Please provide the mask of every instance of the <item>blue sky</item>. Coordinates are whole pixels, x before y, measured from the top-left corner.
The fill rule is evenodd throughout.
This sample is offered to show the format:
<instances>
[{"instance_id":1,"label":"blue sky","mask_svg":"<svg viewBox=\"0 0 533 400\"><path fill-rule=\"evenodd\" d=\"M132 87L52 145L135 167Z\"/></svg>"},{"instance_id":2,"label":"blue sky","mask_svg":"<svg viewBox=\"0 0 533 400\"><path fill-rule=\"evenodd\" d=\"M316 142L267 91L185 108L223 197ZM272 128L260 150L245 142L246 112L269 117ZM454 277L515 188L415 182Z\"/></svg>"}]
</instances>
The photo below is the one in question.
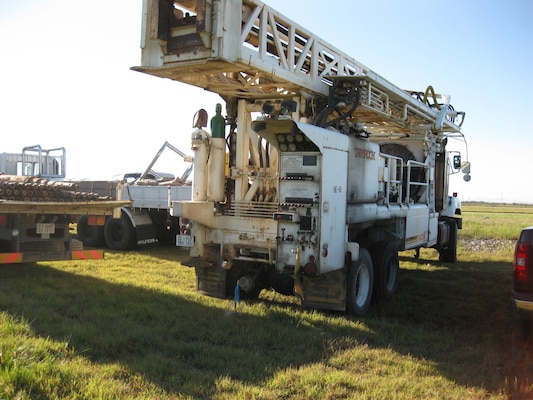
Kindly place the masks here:
<instances>
[{"instance_id":1,"label":"blue sky","mask_svg":"<svg viewBox=\"0 0 533 400\"><path fill-rule=\"evenodd\" d=\"M78 2L66 0L3 0L0 4L0 35L2 42L0 69L0 131L3 139L0 152L18 152L25 146L39 144L44 148L67 147L67 175L77 178L107 178L124 172L144 170L165 140L188 153L193 113L200 108L206 108L211 114L220 97L200 89L130 71L129 67L140 64L140 48L141 1L97 0ZM463 200L477 200L533 203L533 185L531 181L533 150L533 129L531 99L533 92L533 0L480 1L376 0L371 1L343 0L328 3L316 0L299 1L269 0L267 4L400 87L410 90L423 90L430 84L439 92L452 95L451 102L455 109L467 112L463 130L468 142L468 157L472 164L472 182L464 183L459 175L452 178L451 191L457 191ZM160 165L166 171L180 174L182 169L172 170L175 156L165 154Z\"/></svg>"}]
</instances>

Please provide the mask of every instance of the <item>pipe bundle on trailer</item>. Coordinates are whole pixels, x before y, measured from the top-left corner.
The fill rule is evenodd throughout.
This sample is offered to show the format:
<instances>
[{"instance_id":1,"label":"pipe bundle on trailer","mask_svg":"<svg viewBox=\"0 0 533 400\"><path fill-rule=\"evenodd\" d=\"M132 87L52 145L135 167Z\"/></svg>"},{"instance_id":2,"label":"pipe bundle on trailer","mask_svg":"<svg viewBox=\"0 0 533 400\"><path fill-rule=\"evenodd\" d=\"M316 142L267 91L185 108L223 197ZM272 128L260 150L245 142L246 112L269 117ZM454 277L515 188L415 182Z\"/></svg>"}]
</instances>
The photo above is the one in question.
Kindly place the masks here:
<instances>
[{"instance_id":1,"label":"pipe bundle on trailer","mask_svg":"<svg viewBox=\"0 0 533 400\"><path fill-rule=\"evenodd\" d=\"M13 201L36 202L65 202L88 201L102 201L113 200L110 196L101 197L96 193L79 191L79 187L76 183L64 181L57 181L45 179L37 177L28 176L0 175L0 199Z\"/></svg>"}]
</instances>

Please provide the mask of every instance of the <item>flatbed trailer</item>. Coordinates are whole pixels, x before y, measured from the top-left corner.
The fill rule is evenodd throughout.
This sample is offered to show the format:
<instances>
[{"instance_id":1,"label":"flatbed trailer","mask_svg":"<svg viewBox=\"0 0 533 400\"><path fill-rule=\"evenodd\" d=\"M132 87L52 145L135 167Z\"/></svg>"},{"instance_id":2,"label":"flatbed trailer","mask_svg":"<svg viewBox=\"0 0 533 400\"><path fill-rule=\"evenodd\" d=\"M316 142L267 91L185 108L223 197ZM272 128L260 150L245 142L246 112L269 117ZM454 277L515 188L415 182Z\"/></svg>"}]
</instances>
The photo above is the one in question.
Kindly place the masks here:
<instances>
[{"instance_id":1,"label":"flatbed trailer","mask_svg":"<svg viewBox=\"0 0 533 400\"><path fill-rule=\"evenodd\" d=\"M14 201L0 200L0 214L10 213L39 214L65 214L78 215L95 214L107 216L108 215L114 215L115 209L124 206L128 206L132 203L129 201L95 201L73 202L32 202ZM120 214L114 217L118 218Z\"/></svg>"},{"instance_id":2,"label":"flatbed trailer","mask_svg":"<svg viewBox=\"0 0 533 400\"><path fill-rule=\"evenodd\" d=\"M2 175L3 197L8 190L12 192L8 198L0 199L0 264L24 263L29 262L63 260L98 259L104 258L104 251L100 249L84 249L82 242L71 237L70 230L70 225L76 222L81 215L86 215L92 226L97 226L103 224L107 217L120 218L122 207L129 207L132 202L92 198L88 200L66 201L55 194L51 199L41 197L43 193L52 196L52 192L57 193L63 190L60 183L39 180L37 184L30 178L13 177ZM33 189L27 191L40 192L40 197L33 197L35 200L13 199L15 194L21 195L22 190ZM82 193L67 191L67 195L78 196ZM47 190L40 190L44 185Z\"/></svg>"}]
</instances>

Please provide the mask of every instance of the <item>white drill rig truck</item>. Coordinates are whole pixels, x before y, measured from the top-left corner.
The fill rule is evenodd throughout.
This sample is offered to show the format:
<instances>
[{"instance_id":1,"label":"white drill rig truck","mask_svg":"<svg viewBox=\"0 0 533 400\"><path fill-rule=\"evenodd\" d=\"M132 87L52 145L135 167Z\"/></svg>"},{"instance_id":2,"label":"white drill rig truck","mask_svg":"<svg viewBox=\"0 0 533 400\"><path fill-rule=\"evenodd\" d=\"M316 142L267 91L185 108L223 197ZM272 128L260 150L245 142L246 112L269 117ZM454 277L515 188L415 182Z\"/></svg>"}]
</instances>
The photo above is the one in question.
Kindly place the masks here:
<instances>
[{"instance_id":1,"label":"white drill rig truck","mask_svg":"<svg viewBox=\"0 0 533 400\"><path fill-rule=\"evenodd\" d=\"M172 214L186 220L176 245L190 247L190 260L184 264L195 268L199 292L222 298L232 296L237 286L243 296L256 297L263 288L300 297L304 307L347 311L350 315L366 315L372 299L387 299L397 291L399 268L398 251L435 247L444 263L456 261L457 229L461 228L460 202L448 195L448 175L462 171L468 181L470 165L459 153L446 151L449 139L465 140L460 130L465 114L452 109L449 96L438 95L431 86L418 93L403 90L260 1L256 0L144 0L140 66L131 68L141 72L190 84L219 94L224 101L227 115L222 117L219 105L207 131L204 110L200 113L191 139L194 152L192 200L172 202Z\"/></svg>"}]
</instances>

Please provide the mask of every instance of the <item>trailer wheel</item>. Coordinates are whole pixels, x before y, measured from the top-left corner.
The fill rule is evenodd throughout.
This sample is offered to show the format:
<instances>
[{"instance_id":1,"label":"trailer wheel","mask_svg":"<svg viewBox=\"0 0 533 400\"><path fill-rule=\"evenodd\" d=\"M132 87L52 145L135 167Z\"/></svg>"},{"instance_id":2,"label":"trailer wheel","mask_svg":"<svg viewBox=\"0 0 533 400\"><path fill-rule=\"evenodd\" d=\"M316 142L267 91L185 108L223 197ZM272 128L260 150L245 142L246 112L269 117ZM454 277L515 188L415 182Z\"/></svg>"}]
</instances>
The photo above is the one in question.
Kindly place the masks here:
<instances>
[{"instance_id":1,"label":"trailer wheel","mask_svg":"<svg viewBox=\"0 0 533 400\"><path fill-rule=\"evenodd\" d=\"M371 303L373 286L373 271L372 260L369 253L366 249L361 248L359 254L359 259L352 263L348 272L347 291L347 310L350 315L357 316L363 316L367 313Z\"/></svg>"},{"instance_id":2,"label":"trailer wheel","mask_svg":"<svg viewBox=\"0 0 533 400\"><path fill-rule=\"evenodd\" d=\"M86 215L82 215L78 220L77 225L77 234L79 239L83 242L84 246L95 247L100 247L105 245L104 230L104 226L90 225L88 223L88 218Z\"/></svg>"},{"instance_id":3,"label":"trailer wheel","mask_svg":"<svg viewBox=\"0 0 533 400\"><path fill-rule=\"evenodd\" d=\"M109 217L105 225L104 234L107 247L114 250L122 250L122 251L134 249L136 246L136 235L135 230L129 217L123 212L120 218L117 219Z\"/></svg>"},{"instance_id":4,"label":"trailer wheel","mask_svg":"<svg viewBox=\"0 0 533 400\"><path fill-rule=\"evenodd\" d=\"M375 244L372 249L372 259L374 266L374 297L378 300L389 300L397 291L398 285L399 263L398 253L396 244L393 242L380 241Z\"/></svg>"},{"instance_id":5,"label":"trailer wheel","mask_svg":"<svg viewBox=\"0 0 533 400\"><path fill-rule=\"evenodd\" d=\"M451 219L447 221L449 228L449 239L448 243L446 247L439 250L439 260L443 262L455 263L457 260L457 224L455 220Z\"/></svg>"}]
</instances>

